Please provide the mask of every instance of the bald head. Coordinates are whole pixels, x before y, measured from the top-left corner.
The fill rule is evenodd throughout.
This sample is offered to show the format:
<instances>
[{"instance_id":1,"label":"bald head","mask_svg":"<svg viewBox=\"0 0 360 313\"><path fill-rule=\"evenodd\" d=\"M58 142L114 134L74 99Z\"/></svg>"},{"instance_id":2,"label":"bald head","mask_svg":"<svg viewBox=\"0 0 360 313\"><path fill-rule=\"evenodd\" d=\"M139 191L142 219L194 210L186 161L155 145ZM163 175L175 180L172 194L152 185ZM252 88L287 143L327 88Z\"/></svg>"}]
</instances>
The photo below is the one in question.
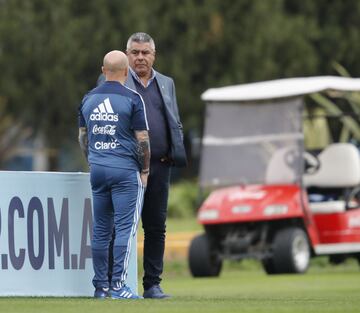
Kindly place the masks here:
<instances>
[{"instance_id":1,"label":"bald head","mask_svg":"<svg viewBox=\"0 0 360 313\"><path fill-rule=\"evenodd\" d=\"M122 52L118 50L113 50L106 54L104 58L103 63L102 70L105 76L107 81L111 80L112 81L118 81L122 83L124 83L126 79L128 71L128 59L126 55Z\"/></svg>"}]
</instances>

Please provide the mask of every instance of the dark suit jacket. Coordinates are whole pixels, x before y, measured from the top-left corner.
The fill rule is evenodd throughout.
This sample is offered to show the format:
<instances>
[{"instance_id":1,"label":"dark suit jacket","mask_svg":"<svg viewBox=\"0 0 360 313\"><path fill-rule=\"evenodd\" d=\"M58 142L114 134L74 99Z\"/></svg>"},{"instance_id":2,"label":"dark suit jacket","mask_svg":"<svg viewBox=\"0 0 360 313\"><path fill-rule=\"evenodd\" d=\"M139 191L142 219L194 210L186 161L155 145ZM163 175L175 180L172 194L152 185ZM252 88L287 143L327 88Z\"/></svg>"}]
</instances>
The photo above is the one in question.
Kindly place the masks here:
<instances>
[{"instance_id":1,"label":"dark suit jacket","mask_svg":"<svg viewBox=\"0 0 360 313\"><path fill-rule=\"evenodd\" d=\"M166 76L158 72L156 72L155 78L158 85L165 106L166 118L168 123L171 142L170 145L171 148L170 155L175 167L182 167L186 166L187 162L186 154L184 145L182 123L181 124L178 108L176 97L175 86L172 78ZM135 83L133 76L129 73L125 86L136 91ZM98 85L106 80L103 75L101 75L97 82Z\"/></svg>"}]
</instances>

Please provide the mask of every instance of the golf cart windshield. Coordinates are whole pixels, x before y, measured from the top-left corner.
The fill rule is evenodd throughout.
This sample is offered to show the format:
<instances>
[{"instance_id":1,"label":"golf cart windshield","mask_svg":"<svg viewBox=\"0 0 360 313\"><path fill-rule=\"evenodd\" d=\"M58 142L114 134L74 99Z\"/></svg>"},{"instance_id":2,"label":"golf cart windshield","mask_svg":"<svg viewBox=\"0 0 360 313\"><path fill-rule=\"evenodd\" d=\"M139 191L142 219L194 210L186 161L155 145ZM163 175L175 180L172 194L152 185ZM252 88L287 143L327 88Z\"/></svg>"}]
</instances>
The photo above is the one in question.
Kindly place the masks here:
<instances>
[{"instance_id":1,"label":"golf cart windshield","mask_svg":"<svg viewBox=\"0 0 360 313\"><path fill-rule=\"evenodd\" d=\"M320 168L320 162L309 154L304 152L304 143L303 132L307 135L306 145L308 149L324 149L330 142L330 133L324 132L329 124L323 117L310 120L305 126L305 132L302 131L302 113L309 114L309 109L303 110L303 100L305 95L311 95L324 112L338 118L343 126L339 138L333 142L349 142L350 138L360 142L360 124L351 117L346 117L340 109L335 105L319 95L320 92L336 92L360 91L360 78L329 76L289 78L209 89L204 92L201 97L207 104L200 170L200 187L212 187L239 184L288 184L301 182L305 157L307 166L306 173L311 175ZM349 102L351 110L357 118L360 114L360 105L354 102L355 97L346 98ZM309 115L319 115L314 111ZM322 136L317 135L321 128Z\"/></svg>"},{"instance_id":2,"label":"golf cart windshield","mask_svg":"<svg viewBox=\"0 0 360 313\"><path fill-rule=\"evenodd\" d=\"M222 186L240 184L283 184L296 183L300 181L303 169L303 160L300 156L303 150L302 115L302 97L293 97L275 101L270 100L251 102L208 102L206 109L205 127L202 144L202 151L200 171L200 183L201 187Z\"/></svg>"}]
</instances>

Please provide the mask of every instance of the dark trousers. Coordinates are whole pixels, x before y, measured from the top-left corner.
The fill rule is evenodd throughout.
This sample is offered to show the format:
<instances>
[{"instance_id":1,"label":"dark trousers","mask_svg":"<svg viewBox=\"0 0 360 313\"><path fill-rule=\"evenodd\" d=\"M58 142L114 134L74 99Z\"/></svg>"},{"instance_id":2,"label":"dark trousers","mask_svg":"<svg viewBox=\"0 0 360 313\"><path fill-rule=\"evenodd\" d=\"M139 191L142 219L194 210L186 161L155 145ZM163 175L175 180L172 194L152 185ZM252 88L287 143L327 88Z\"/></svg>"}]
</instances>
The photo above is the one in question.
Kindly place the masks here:
<instances>
[{"instance_id":1,"label":"dark trousers","mask_svg":"<svg viewBox=\"0 0 360 313\"><path fill-rule=\"evenodd\" d=\"M150 173L144 198L144 202L142 212L142 224L144 231L144 240L143 263L144 270L143 285L145 290L156 284L158 284L162 281L160 277L163 271L163 261L165 245L166 220L170 175L170 168L169 164L158 161L152 161L150 167ZM112 251L113 239L110 244L109 255L109 264L112 264ZM111 267L109 272L110 280L111 278Z\"/></svg>"}]
</instances>

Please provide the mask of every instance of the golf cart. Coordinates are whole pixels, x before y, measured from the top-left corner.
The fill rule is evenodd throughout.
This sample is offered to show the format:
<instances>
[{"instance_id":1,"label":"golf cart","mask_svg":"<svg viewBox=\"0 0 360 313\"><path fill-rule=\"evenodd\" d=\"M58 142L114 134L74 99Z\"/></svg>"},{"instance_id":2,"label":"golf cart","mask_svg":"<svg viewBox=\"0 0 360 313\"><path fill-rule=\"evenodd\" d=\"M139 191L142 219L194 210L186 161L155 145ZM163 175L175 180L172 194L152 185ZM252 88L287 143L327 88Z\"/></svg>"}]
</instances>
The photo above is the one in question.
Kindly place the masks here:
<instances>
[{"instance_id":1,"label":"golf cart","mask_svg":"<svg viewBox=\"0 0 360 313\"><path fill-rule=\"evenodd\" d=\"M327 255L332 263L339 263L349 257L356 257L360 262L360 162L359 151L355 144L350 142L332 142L321 151L306 151L304 143L304 117L307 106L305 98L322 93L341 93L360 90L360 79L327 76L285 79L211 89L207 90L201 97L207 103L200 169L200 185L202 190L211 190L199 209L197 218L206 231L193 239L190 245L188 258L190 270L194 277L218 276L224 259L238 260L253 258L260 260L267 274L292 273L303 273L307 271L311 257ZM360 130L355 117L344 116L343 111L333 109L331 118L337 118L338 125L345 125L349 134ZM307 134L314 138L315 133L307 128ZM326 116L321 116L326 123ZM313 100L309 105L315 105Z\"/></svg>"}]
</instances>

